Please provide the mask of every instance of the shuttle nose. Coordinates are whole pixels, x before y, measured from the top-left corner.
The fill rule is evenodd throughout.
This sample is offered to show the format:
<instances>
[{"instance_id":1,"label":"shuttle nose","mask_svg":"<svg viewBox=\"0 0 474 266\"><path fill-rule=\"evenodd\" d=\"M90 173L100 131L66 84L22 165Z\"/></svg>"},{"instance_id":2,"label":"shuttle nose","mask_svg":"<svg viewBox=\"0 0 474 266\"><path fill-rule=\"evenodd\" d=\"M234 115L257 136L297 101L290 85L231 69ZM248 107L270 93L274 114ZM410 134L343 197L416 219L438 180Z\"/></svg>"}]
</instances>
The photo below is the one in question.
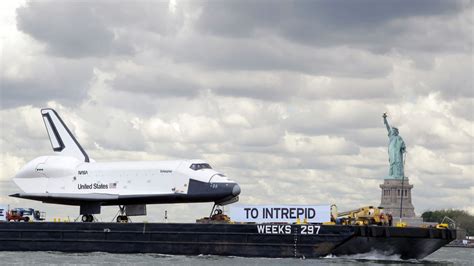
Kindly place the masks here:
<instances>
[{"instance_id":1,"label":"shuttle nose","mask_svg":"<svg viewBox=\"0 0 474 266\"><path fill-rule=\"evenodd\" d=\"M232 195L234 196L238 196L241 192L240 186L237 184L236 183L233 187L232 191Z\"/></svg>"}]
</instances>

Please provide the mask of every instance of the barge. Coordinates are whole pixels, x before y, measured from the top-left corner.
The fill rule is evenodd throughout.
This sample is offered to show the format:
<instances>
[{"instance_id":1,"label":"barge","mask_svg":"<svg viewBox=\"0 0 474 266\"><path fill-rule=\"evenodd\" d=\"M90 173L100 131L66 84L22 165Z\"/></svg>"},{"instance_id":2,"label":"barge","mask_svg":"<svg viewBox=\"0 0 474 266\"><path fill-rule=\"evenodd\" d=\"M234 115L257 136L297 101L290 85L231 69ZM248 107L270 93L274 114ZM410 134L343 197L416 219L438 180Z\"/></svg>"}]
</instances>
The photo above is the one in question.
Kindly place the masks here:
<instances>
[{"instance_id":1,"label":"barge","mask_svg":"<svg viewBox=\"0 0 474 266\"><path fill-rule=\"evenodd\" d=\"M172 223L66 223L43 222L33 223L6 223L0 223L0 251L41 251L86 252L135 253L154 253L180 255L219 255L223 256L316 258L331 255L339 256L365 253L374 251L386 255L399 255L401 259L421 259L447 244L456 238L456 231L451 229L378 226L333 225L299 224L222 224Z\"/></svg>"},{"instance_id":2,"label":"barge","mask_svg":"<svg viewBox=\"0 0 474 266\"><path fill-rule=\"evenodd\" d=\"M304 208L300 206L266 206L241 208L241 214L235 216L243 223L232 223L226 218L223 223L121 223L128 221L128 216L146 215L146 204L209 202L222 206L238 201L241 190L239 185L201 160L184 160L145 162L96 162L91 159L53 108L45 108L41 112L55 156L39 156L28 163L12 178L22 191L9 196L57 204L79 206L83 223L25 222L0 222L0 251L46 251L79 252L142 253L153 253L183 255L219 255L223 256L316 258L331 255L349 255L376 252L386 255L398 255L403 259L421 259L447 244L456 238L456 231L446 228L387 227L385 218L379 209L369 206L337 215L331 215L331 206ZM94 214L100 214L102 206L119 205L120 214L117 218L118 223L92 223ZM304 224L291 224L295 220L304 219ZM340 224L323 224L338 220Z\"/></svg>"}]
</instances>

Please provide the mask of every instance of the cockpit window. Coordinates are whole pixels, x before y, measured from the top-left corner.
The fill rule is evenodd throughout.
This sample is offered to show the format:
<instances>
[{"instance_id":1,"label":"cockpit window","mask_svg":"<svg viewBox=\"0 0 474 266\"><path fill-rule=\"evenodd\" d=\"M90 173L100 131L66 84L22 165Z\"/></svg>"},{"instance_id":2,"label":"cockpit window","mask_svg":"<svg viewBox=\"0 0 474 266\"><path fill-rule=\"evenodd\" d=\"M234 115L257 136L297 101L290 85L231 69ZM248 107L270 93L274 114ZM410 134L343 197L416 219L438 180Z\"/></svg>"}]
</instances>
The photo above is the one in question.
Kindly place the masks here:
<instances>
[{"instance_id":1,"label":"cockpit window","mask_svg":"<svg viewBox=\"0 0 474 266\"><path fill-rule=\"evenodd\" d=\"M196 170L207 169L212 169L212 168L209 164L205 163L200 163L198 164L191 164L190 168L193 170L198 171Z\"/></svg>"}]
</instances>

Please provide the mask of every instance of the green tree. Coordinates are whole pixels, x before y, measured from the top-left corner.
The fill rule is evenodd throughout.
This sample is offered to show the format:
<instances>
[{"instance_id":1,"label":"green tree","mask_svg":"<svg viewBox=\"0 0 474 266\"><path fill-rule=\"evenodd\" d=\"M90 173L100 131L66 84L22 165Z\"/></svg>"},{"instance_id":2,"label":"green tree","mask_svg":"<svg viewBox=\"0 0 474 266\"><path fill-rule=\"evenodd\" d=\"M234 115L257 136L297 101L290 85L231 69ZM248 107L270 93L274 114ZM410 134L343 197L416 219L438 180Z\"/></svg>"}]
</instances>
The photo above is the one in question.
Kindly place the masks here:
<instances>
[{"instance_id":1,"label":"green tree","mask_svg":"<svg viewBox=\"0 0 474 266\"><path fill-rule=\"evenodd\" d=\"M422 214L423 221L428 222L436 222L440 223L445 216L449 217L455 221L457 226L466 230L467 235L474 235L474 216L463 210L447 209L442 209L444 210L426 211Z\"/></svg>"}]
</instances>

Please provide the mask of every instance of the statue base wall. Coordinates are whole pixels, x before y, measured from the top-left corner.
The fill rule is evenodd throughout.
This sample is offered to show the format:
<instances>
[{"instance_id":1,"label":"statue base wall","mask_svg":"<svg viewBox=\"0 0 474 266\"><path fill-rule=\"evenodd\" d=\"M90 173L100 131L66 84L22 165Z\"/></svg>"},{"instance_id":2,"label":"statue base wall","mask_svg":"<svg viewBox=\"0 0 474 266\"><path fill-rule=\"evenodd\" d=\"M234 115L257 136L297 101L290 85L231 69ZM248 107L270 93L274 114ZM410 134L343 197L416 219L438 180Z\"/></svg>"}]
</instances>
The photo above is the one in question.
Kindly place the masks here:
<instances>
[{"instance_id":1,"label":"statue base wall","mask_svg":"<svg viewBox=\"0 0 474 266\"><path fill-rule=\"evenodd\" d=\"M409 226L420 227L430 225L430 223L423 222L423 218L419 217L402 217L402 221L408 225ZM395 225L398 221L399 223L400 218L398 216L400 215L397 215L397 217L394 216L392 219L393 219L393 224ZM438 223L431 223L431 225L435 226Z\"/></svg>"},{"instance_id":2,"label":"statue base wall","mask_svg":"<svg viewBox=\"0 0 474 266\"><path fill-rule=\"evenodd\" d=\"M403 185L401 179L384 179L384 183L380 185L381 190L381 202L380 206L384 208L384 212L392 214L393 217L400 217L400 203L403 198L402 211L402 218L413 218L417 215L415 215L414 207L412 203L411 192L413 185L409 184L408 178L403 179Z\"/></svg>"}]
</instances>

